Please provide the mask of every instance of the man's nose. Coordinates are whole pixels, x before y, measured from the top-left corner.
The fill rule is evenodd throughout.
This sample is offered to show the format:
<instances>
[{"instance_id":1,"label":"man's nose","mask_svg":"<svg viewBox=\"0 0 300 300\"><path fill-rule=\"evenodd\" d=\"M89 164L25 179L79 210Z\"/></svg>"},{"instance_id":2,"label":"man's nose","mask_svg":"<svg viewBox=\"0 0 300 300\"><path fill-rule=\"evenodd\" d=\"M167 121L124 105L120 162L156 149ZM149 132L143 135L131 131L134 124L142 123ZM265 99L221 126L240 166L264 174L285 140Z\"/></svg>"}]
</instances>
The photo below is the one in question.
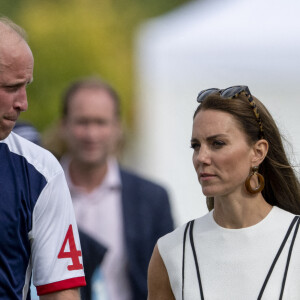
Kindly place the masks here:
<instances>
[{"instance_id":1,"label":"man's nose","mask_svg":"<svg viewBox=\"0 0 300 300\"><path fill-rule=\"evenodd\" d=\"M24 86L20 88L17 93L16 96L14 103L14 108L19 110L22 111L26 111L28 108L27 94L26 87Z\"/></svg>"}]
</instances>

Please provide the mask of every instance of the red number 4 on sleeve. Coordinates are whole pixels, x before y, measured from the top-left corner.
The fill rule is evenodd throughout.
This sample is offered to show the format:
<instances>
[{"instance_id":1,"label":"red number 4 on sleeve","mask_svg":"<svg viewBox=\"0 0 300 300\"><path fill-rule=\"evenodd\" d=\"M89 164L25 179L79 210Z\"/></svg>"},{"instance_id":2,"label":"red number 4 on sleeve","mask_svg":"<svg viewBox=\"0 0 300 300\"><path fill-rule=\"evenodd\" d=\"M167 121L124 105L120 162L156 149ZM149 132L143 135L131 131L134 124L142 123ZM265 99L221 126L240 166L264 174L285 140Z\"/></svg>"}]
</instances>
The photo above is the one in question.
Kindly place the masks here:
<instances>
[{"instance_id":1,"label":"red number 4 on sleeve","mask_svg":"<svg viewBox=\"0 0 300 300\"><path fill-rule=\"evenodd\" d=\"M72 225L70 225L67 232L62 246L58 255L59 260L60 259L67 258L71 258L72 262L72 265L69 265L68 268L69 271L83 269L83 265L80 263L79 258L82 254L81 251L77 250L74 238L73 232ZM70 251L65 251L66 246L67 242L69 243L69 247Z\"/></svg>"}]
</instances>

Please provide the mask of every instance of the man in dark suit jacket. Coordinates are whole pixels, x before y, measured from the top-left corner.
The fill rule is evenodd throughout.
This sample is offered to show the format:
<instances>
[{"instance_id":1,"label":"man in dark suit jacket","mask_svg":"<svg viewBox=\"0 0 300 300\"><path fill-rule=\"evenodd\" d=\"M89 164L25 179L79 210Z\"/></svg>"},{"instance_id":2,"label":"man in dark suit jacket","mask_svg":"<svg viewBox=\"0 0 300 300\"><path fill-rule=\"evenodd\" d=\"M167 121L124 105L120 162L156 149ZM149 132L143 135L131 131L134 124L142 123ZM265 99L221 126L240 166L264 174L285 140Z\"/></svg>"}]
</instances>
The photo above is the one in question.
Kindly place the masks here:
<instances>
[{"instance_id":1,"label":"man in dark suit jacket","mask_svg":"<svg viewBox=\"0 0 300 300\"><path fill-rule=\"evenodd\" d=\"M87 284L87 289L83 290L85 299L89 300L93 293L99 292L97 296L102 299L119 300L142 300L147 298L147 270L151 255L158 238L173 230L173 224L168 196L166 190L160 186L120 167L113 155L121 135L119 98L110 85L96 78L88 78L73 83L67 90L63 99L62 131L68 147L68 153L62 158L61 162L65 171L73 201L78 226L87 237L82 235L82 248ZM98 289L93 288L89 281L93 282L94 270L100 271ZM102 254L96 260L93 252L96 246ZM100 268L96 267L100 262Z\"/></svg>"}]
</instances>

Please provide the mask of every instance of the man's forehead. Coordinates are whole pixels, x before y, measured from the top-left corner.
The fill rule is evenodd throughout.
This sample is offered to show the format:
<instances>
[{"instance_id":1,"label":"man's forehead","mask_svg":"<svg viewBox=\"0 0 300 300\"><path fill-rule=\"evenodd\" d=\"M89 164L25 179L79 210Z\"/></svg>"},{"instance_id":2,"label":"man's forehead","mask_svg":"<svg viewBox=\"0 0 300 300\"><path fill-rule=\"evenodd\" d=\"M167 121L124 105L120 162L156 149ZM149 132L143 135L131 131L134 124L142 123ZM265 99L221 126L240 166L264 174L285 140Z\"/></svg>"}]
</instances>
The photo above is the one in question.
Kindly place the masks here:
<instances>
[{"instance_id":1,"label":"man's forehead","mask_svg":"<svg viewBox=\"0 0 300 300\"><path fill-rule=\"evenodd\" d=\"M32 74L33 70L34 60L31 50L26 41L20 39L14 43L6 43L2 44L0 39L0 73L1 77L0 79L7 80L2 77L6 75L2 73L6 73L10 78L14 73L15 79L15 83L20 82L25 82L30 83L32 80Z\"/></svg>"}]
</instances>

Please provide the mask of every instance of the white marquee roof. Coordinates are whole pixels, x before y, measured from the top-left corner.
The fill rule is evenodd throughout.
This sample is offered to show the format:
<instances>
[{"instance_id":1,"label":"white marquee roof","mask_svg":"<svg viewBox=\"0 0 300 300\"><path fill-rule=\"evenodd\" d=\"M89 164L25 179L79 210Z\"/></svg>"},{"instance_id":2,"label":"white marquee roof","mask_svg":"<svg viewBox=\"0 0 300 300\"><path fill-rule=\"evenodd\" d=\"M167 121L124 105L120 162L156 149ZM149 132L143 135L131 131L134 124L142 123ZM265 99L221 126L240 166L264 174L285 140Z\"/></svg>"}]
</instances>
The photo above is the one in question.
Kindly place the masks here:
<instances>
[{"instance_id":1,"label":"white marquee roof","mask_svg":"<svg viewBox=\"0 0 300 300\"><path fill-rule=\"evenodd\" d=\"M293 144L296 159L300 162L300 124L299 120L300 106L300 20L299 16L300 2L295 0L207 0L193 2L167 15L150 21L141 28L138 34L136 51L137 63L137 79L138 83L137 94L138 101L137 136L137 143L134 160L136 168L142 171L147 175L164 183L170 189L178 224L205 213L205 201L193 170L189 146L193 112L196 107L196 96L199 90L211 87L223 88L232 85L243 84L248 85L252 93L264 102L272 113L283 132Z\"/></svg>"}]
</instances>

